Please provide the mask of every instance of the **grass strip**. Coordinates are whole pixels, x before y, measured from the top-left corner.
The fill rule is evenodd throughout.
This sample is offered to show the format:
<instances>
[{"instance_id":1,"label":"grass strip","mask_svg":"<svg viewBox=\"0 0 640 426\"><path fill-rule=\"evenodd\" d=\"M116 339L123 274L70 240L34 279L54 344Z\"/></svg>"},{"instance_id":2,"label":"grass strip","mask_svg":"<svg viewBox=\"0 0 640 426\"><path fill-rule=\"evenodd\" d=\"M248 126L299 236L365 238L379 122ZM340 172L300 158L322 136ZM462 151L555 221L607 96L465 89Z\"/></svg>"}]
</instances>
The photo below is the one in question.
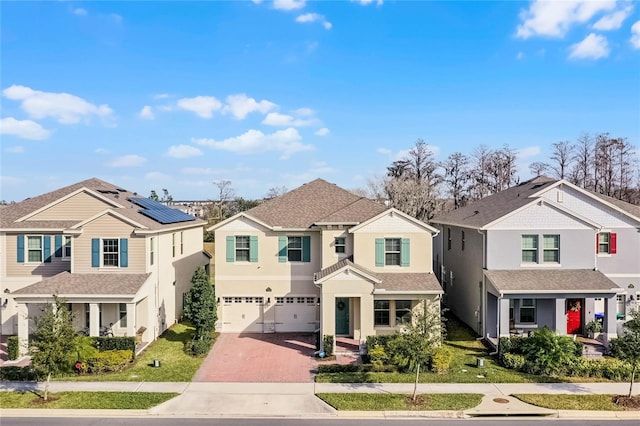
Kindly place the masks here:
<instances>
[{"instance_id":1,"label":"grass strip","mask_svg":"<svg viewBox=\"0 0 640 426\"><path fill-rule=\"evenodd\" d=\"M583 395L561 394L514 394L513 396L526 403L545 408L561 410L582 410L615 411L623 411L624 407L619 406L613 402L613 395Z\"/></svg>"},{"instance_id":2,"label":"grass strip","mask_svg":"<svg viewBox=\"0 0 640 426\"><path fill-rule=\"evenodd\" d=\"M422 411L445 410L462 410L475 407L480 404L483 394L418 394L416 403L411 402L411 395L382 393L320 393L315 395L339 411Z\"/></svg>"},{"instance_id":3,"label":"grass strip","mask_svg":"<svg viewBox=\"0 0 640 426\"><path fill-rule=\"evenodd\" d=\"M49 394L49 401L45 402L43 398L44 392L1 392L0 409L18 409L22 408L29 409L37 408L52 409L148 409L164 402L179 395L179 393L128 392L62 392Z\"/></svg>"}]
</instances>

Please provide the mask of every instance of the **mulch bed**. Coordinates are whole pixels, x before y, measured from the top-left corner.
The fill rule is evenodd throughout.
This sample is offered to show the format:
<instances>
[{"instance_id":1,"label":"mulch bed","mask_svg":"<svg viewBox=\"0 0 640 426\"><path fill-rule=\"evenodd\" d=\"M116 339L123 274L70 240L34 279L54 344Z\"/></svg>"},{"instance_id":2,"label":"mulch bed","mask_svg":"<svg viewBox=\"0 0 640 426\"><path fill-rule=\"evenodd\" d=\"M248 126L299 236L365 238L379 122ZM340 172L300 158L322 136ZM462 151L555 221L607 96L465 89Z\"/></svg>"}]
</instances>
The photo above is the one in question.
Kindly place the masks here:
<instances>
[{"instance_id":1,"label":"mulch bed","mask_svg":"<svg viewBox=\"0 0 640 426\"><path fill-rule=\"evenodd\" d=\"M640 410L640 396L634 396L630 397L626 395L618 395L613 398L613 402L618 405L623 407L627 410Z\"/></svg>"}]
</instances>

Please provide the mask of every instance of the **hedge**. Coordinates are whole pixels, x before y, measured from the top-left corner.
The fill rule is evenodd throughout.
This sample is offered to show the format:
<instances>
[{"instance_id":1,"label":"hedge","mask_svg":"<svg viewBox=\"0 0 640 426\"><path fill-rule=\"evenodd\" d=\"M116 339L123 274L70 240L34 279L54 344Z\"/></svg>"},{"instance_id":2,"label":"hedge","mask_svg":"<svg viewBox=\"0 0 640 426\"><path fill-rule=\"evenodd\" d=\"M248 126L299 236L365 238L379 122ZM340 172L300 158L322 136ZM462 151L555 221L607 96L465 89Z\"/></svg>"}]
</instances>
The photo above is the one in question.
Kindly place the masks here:
<instances>
[{"instance_id":1,"label":"hedge","mask_svg":"<svg viewBox=\"0 0 640 426\"><path fill-rule=\"evenodd\" d=\"M18 359L19 355L19 340L18 336L9 336L7 340L8 354L8 359L10 360L14 360Z\"/></svg>"},{"instance_id":2,"label":"hedge","mask_svg":"<svg viewBox=\"0 0 640 426\"><path fill-rule=\"evenodd\" d=\"M390 334L388 335L375 335L367 336L366 343L366 347L367 353L376 346L380 346L386 349L389 341L396 338L398 334Z\"/></svg>"},{"instance_id":3,"label":"hedge","mask_svg":"<svg viewBox=\"0 0 640 426\"><path fill-rule=\"evenodd\" d=\"M351 373L374 372L396 372L397 368L392 365L387 365L381 366L370 364L322 364L318 366L318 373Z\"/></svg>"},{"instance_id":4,"label":"hedge","mask_svg":"<svg viewBox=\"0 0 640 426\"><path fill-rule=\"evenodd\" d=\"M135 337L105 337L101 336L99 337L95 336L91 338L93 338L95 347L101 352L118 350L131 351L132 355L132 360L134 356L135 358L136 346Z\"/></svg>"},{"instance_id":5,"label":"hedge","mask_svg":"<svg viewBox=\"0 0 640 426\"><path fill-rule=\"evenodd\" d=\"M132 352L129 350L112 350L98 353L96 356L86 359L84 364L86 365L86 372L91 373L118 372L122 370L132 361Z\"/></svg>"},{"instance_id":6,"label":"hedge","mask_svg":"<svg viewBox=\"0 0 640 426\"><path fill-rule=\"evenodd\" d=\"M0 368L0 381L36 381L43 378L32 366L18 367L20 366L4 366Z\"/></svg>"},{"instance_id":7,"label":"hedge","mask_svg":"<svg viewBox=\"0 0 640 426\"><path fill-rule=\"evenodd\" d=\"M185 342L184 351L189 355L199 357L206 355L209 351L213 343L213 338L209 337L204 337L206 338L196 340L192 340Z\"/></svg>"}]
</instances>

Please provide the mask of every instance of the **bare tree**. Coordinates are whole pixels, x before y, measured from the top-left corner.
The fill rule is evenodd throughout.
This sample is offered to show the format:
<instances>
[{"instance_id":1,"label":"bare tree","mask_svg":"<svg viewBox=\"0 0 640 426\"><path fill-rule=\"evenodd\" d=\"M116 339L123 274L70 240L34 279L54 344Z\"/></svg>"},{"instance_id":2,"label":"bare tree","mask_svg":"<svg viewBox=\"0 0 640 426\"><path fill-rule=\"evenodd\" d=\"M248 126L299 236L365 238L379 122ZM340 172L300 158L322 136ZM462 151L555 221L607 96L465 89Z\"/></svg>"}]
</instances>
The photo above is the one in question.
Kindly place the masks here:
<instances>
[{"instance_id":1,"label":"bare tree","mask_svg":"<svg viewBox=\"0 0 640 426\"><path fill-rule=\"evenodd\" d=\"M516 175L516 152L506 144L502 148L494 151L490 154L487 173L489 180L489 187L490 193L496 193L506 189L518 182Z\"/></svg>"},{"instance_id":2,"label":"bare tree","mask_svg":"<svg viewBox=\"0 0 640 426\"><path fill-rule=\"evenodd\" d=\"M218 180L213 182L218 189L217 199L213 205L213 209L210 213L210 219L214 221L221 221L228 217L229 207L229 202L235 199L235 190L231 187L232 182L229 180Z\"/></svg>"},{"instance_id":3,"label":"bare tree","mask_svg":"<svg viewBox=\"0 0 640 426\"><path fill-rule=\"evenodd\" d=\"M283 186L278 186L272 187L268 190L266 195L265 196L266 199L269 199L277 197L282 195L286 193L288 190L286 186L282 185Z\"/></svg>"},{"instance_id":4,"label":"bare tree","mask_svg":"<svg viewBox=\"0 0 640 426\"><path fill-rule=\"evenodd\" d=\"M470 179L469 158L464 154L460 152L455 152L450 154L443 165L445 173L444 176L444 182L447 186L448 191L453 200L454 206L454 210L465 205L467 200L467 184Z\"/></svg>"},{"instance_id":5,"label":"bare tree","mask_svg":"<svg viewBox=\"0 0 640 426\"><path fill-rule=\"evenodd\" d=\"M586 189L594 189L594 185L592 177L592 173L593 165L592 161L593 155L593 140L589 134L585 133L578 138L573 159L573 166L570 175L570 181L574 184Z\"/></svg>"},{"instance_id":6,"label":"bare tree","mask_svg":"<svg viewBox=\"0 0 640 426\"><path fill-rule=\"evenodd\" d=\"M550 166L546 163L542 162L534 162L529 165L529 169L531 173L537 177L543 175L545 172L549 167Z\"/></svg>"},{"instance_id":7,"label":"bare tree","mask_svg":"<svg viewBox=\"0 0 640 426\"><path fill-rule=\"evenodd\" d=\"M492 155L492 151L485 145L481 145L475 149L472 155L472 162L470 174L471 178L470 190L471 200L479 200L490 194L489 185L489 179L487 171L489 167L490 159Z\"/></svg>"},{"instance_id":8,"label":"bare tree","mask_svg":"<svg viewBox=\"0 0 640 426\"><path fill-rule=\"evenodd\" d=\"M575 146L568 141L560 141L552 144L553 150L550 158L552 161L550 167L553 171L557 179L564 179L567 177L570 166L575 157L574 154Z\"/></svg>"}]
</instances>

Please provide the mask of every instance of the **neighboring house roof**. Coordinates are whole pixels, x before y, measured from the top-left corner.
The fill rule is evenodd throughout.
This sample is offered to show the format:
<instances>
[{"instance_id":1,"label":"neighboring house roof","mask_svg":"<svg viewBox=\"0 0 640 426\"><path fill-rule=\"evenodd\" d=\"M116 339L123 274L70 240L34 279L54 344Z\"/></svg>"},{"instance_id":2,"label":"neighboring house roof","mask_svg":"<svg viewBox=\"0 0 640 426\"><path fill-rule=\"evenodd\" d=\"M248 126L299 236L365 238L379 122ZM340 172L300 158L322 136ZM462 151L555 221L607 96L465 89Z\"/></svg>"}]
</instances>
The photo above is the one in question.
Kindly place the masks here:
<instances>
[{"instance_id":1,"label":"neighboring house roof","mask_svg":"<svg viewBox=\"0 0 640 426\"><path fill-rule=\"evenodd\" d=\"M202 225L206 223L199 219L179 223L163 224L140 213L143 208L129 201L130 198L145 198L138 194L124 189L120 187L96 178L92 178L38 196L26 199L20 202L10 204L3 207L0 217L0 229L4 230L35 229L49 229L53 230L70 228L80 221L47 221L17 220L27 217L33 213L55 203L59 200L83 190L89 191L110 202L110 206L105 205L105 210L110 209L138 224L142 225L147 229L161 231L165 229L173 229L183 227L191 227L195 225Z\"/></svg>"},{"instance_id":2,"label":"neighboring house roof","mask_svg":"<svg viewBox=\"0 0 640 426\"><path fill-rule=\"evenodd\" d=\"M72 273L65 271L36 283L12 292L13 295L51 295L56 294L60 296L77 295L127 295L134 296L150 275L150 273L144 274L124 274L118 273L84 274Z\"/></svg>"},{"instance_id":3,"label":"neighboring house roof","mask_svg":"<svg viewBox=\"0 0 640 426\"><path fill-rule=\"evenodd\" d=\"M590 292L605 293L617 292L620 288L617 284L608 278L601 271L588 270L555 270L529 269L527 270L494 270L484 271L485 276L489 279L498 292L507 294L530 293L586 293Z\"/></svg>"},{"instance_id":4,"label":"neighboring house roof","mask_svg":"<svg viewBox=\"0 0 640 426\"><path fill-rule=\"evenodd\" d=\"M322 179L316 179L278 197L269 200L245 212L247 216L252 217L271 227L280 227L298 229L307 229L317 223L358 223L374 216L385 210L384 206L368 199L354 194Z\"/></svg>"}]
</instances>

